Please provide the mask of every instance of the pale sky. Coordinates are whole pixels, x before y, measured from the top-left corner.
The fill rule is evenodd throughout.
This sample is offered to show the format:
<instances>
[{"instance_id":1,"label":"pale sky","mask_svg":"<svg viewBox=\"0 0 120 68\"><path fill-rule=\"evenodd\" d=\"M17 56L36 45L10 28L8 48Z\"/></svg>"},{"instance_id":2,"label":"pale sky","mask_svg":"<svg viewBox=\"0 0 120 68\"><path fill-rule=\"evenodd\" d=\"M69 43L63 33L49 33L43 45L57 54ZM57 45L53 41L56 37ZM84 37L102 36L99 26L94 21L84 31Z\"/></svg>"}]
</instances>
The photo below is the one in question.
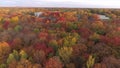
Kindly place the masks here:
<instances>
[{"instance_id":1,"label":"pale sky","mask_svg":"<svg viewBox=\"0 0 120 68\"><path fill-rule=\"evenodd\" d=\"M20 7L70 7L75 8L73 7L82 8L120 8L120 0L0 0L0 7L17 7L15 6Z\"/></svg>"}]
</instances>

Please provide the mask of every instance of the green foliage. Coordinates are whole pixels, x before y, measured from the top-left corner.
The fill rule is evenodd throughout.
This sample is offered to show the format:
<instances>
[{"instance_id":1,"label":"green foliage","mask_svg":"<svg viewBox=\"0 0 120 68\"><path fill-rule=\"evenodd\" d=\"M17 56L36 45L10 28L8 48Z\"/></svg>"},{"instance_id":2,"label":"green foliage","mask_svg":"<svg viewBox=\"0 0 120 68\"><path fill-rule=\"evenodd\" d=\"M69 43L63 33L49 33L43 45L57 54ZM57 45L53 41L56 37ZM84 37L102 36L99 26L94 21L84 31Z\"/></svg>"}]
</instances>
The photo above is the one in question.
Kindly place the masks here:
<instances>
[{"instance_id":1,"label":"green foliage","mask_svg":"<svg viewBox=\"0 0 120 68\"><path fill-rule=\"evenodd\" d=\"M13 54L9 54L9 56L7 60L7 64L8 64L12 61L15 60L14 55Z\"/></svg>"},{"instance_id":2,"label":"green foliage","mask_svg":"<svg viewBox=\"0 0 120 68\"><path fill-rule=\"evenodd\" d=\"M23 28L19 25L18 25L16 26L15 26L14 30L18 32L19 31Z\"/></svg>"},{"instance_id":3,"label":"green foliage","mask_svg":"<svg viewBox=\"0 0 120 68\"><path fill-rule=\"evenodd\" d=\"M33 31L37 33L40 31L38 28L35 28Z\"/></svg>"},{"instance_id":4,"label":"green foliage","mask_svg":"<svg viewBox=\"0 0 120 68\"><path fill-rule=\"evenodd\" d=\"M13 61L18 61L22 59L27 59L28 57L27 53L25 51L21 50L19 54L18 51L14 50L13 51L10 55L9 53L9 57L7 59L7 64L9 64Z\"/></svg>"},{"instance_id":5,"label":"green foliage","mask_svg":"<svg viewBox=\"0 0 120 68\"><path fill-rule=\"evenodd\" d=\"M17 61L18 59L19 61L20 56L19 58L19 54L18 51L14 50L13 49L13 53L12 53Z\"/></svg>"},{"instance_id":6,"label":"green foliage","mask_svg":"<svg viewBox=\"0 0 120 68\"><path fill-rule=\"evenodd\" d=\"M69 22L67 24L67 31L75 30L79 28L78 27L77 23Z\"/></svg>"},{"instance_id":7,"label":"green foliage","mask_svg":"<svg viewBox=\"0 0 120 68\"><path fill-rule=\"evenodd\" d=\"M63 38L67 36L67 33L64 31L60 31L62 32L58 33L58 37L59 35L62 39Z\"/></svg>"},{"instance_id":8,"label":"green foliage","mask_svg":"<svg viewBox=\"0 0 120 68\"><path fill-rule=\"evenodd\" d=\"M104 35L106 33L105 29L100 29L96 30L96 33L101 34L99 35Z\"/></svg>"},{"instance_id":9,"label":"green foliage","mask_svg":"<svg viewBox=\"0 0 120 68\"><path fill-rule=\"evenodd\" d=\"M61 26L62 25L57 23L53 23L49 26L51 26L51 28L60 28Z\"/></svg>"},{"instance_id":10,"label":"green foliage","mask_svg":"<svg viewBox=\"0 0 120 68\"><path fill-rule=\"evenodd\" d=\"M0 68L7 68L7 65L5 64L0 64Z\"/></svg>"},{"instance_id":11,"label":"green foliage","mask_svg":"<svg viewBox=\"0 0 120 68\"><path fill-rule=\"evenodd\" d=\"M19 53L15 50L13 50L13 53L9 54L9 56L7 60L7 64L11 64L10 63L15 60L19 60Z\"/></svg>"}]
</instances>

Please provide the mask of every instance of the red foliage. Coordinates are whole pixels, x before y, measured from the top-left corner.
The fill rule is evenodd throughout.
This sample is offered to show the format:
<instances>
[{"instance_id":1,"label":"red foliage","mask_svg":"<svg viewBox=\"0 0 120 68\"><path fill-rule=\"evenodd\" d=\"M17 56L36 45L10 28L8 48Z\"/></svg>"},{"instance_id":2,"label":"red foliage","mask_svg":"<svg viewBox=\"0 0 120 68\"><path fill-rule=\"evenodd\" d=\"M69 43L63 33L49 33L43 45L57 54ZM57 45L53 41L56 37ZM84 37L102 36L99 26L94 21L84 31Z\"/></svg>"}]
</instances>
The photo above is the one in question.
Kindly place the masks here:
<instances>
[{"instance_id":1,"label":"red foliage","mask_svg":"<svg viewBox=\"0 0 120 68\"><path fill-rule=\"evenodd\" d=\"M41 18L35 18L35 21L38 22L42 22L43 19Z\"/></svg>"},{"instance_id":2,"label":"red foliage","mask_svg":"<svg viewBox=\"0 0 120 68\"><path fill-rule=\"evenodd\" d=\"M58 22L65 22L67 20L63 17L59 17Z\"/></svg>"},{"instance_id":3,"label":"red foliage","mask_svg":"<svg viewBox=\"0 0 120 68\"><path fill-rule=\"evenodd\" d=\"M41 40L46 40L48 36L48 33L46 32L40 32L38 36Z\"/></svg>"},{"instance_id":4,"label":"red foliage","mask_svg":"<svg viewBox=\"0 0 120 68\"><path fill-rule=\"evenodd\" d=\"M49 53L54 53L54 51L52 47L46 47L48 46L44 43L36 43L34 46L35 50L43 50L47 56Z\"/></svg>"},{"instance_id":5,"label":"red foliage","mask_svg":"<svg viewBox=\"0 0 120 68\"><path fill-rule=\"evenodd\" d=\"M78 32L81 36L82 37L84 38L88 38L92 32L91 33L90 29L86 28L79 28Z\"/></svg>"},{"instance_id":6,"label":"red foliage","mask_svg":"<svg viewBox=\"0 0 120 68\"><path fill-rule=\"evenodd\" d=\"M97 14L93 14L91 17L94 19L92 20L99 20L100 19L98 15Z\"/></svg>"},{"instance_id":7,"label":"red foliage","mask_svg":"<svg viewBox=\"0 0 120 68\"><path fill-rule=\"evenodd\" d=\"M89 54L88 53L84 53L83 57L86 59L90 58L89 57Z\"/></svg>"},{"instance_id":8,"label":"red foliage","mask_svg":"<svg viewBox=\"0 0 120 68\"><path fill-rule=\"evenodd\" d=\"M109 44L115 46L120 46L120 37L114 37L110 38L106 36L101 36L100 40L101 38L101 42L103 42L107 44Z\"/></svg>"},{"instance_id":9,"label":"red foliage","mask_svg":"<svg viewBox=\"0 0 120 68\"><path fill-rule=\"evenodd\" d=\"M73 48L73 54L74 56L83 55L87 50L87 49L86 45L82 44L78 45L75 45L71 48Z\"/></svg>"},{"instance_id":10,"label":"red foliage","mask_svg":"<svg viewBox=\"0 0 120 68\"><path fill-rule=\"evenodd\" d=\"M22 41L20 38L14 38L13 40L8 42L8 44L12 47L10 48L16 49L20 49L22 46L21 47Z\"/></svg>"},{"instance_id":11,"label":"red foliage","mask_svg":"<svg viewBox=\"0 0 120 68\"><path fill-rule=\"evenodd\" d=\"M5 29L8 29L8 25L10 24L10 21L5 21L3 25L4 30Z\"/></svg>"},{"instance_id":12,"label":"red foliage","mask_svg":"<svg viewBox=\"0 0 120 68\"><path fill-rule=\"evenodd\" d=\"M46 61L45 68L63 68L63 65L59 58L60 57L54 57L50 58L47 62Z\"/></svg>"},{"instance_id":13,"label":"red foliage","mask_svg":"<svg viewBox=\"0 0 120 68\"><path fill-rule=\"evenodd\" d=\"M113 45L118 46L120 46L120 37L113 37L112 40Z\"/></svg>"},{"instance_id":14,"label":"red foliage","mask_svg":"<svg viewBox=\"0 0 120 68\"><path fill-rule=\"evenodd\" d=\"M11 41L6 42L10 45L8 46L12 46L12 41Z\"/></svg>"},{"instance_id":15,"label":"red foliage","mask_svg":"<svg viewBox=\"0 0 120 68\"><path fill-rule=\"evenodd\" d=\"M106 44L111 43L112 40L108 37L106 36L100 36L100 41L106 43Z\"/></svg>"},{"instance_id":16,"label":"red foliage","mask_svg":"<svg viewBox=\"0 0 120 68\"><path fill-rule=\"evenodd\" d=\"M48 47L46 50L47 54L52 53L54 53L54 49L52 47Z\"/></svg>"},{"instance_id":17,"label":"red foliage","mask_svg":"<svg viewBox=\"0 0 120 68\"><path fill-rule=\"evenodd\" d=\"M37 50L41 50L45 51L47 48L46 44L42 43L36 43L34 46L35 49Z\"/></svg>"}]
</instances>

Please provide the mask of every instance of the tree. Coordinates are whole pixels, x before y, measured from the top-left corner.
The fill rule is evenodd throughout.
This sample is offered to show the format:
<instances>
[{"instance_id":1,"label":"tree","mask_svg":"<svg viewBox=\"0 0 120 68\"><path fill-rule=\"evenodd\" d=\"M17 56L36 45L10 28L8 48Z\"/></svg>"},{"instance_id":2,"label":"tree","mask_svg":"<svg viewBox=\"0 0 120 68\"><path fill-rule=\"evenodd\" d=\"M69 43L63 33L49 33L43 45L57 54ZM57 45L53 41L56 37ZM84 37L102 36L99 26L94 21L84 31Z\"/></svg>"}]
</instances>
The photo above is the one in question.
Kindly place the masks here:
<instances>
[{"instance_id":1,"label":"tree","mask_svg":"<svg viewBox=\"0 0 120 68\"><path fill-rule=\"evenodd\" d=\"M102 62L102 63L107 65L105 66L108 68L115 68L113 67L119 68L120 66L120 60L119 60L113 56L108 56L110 57L105 57Z\"/></svg>"},{"instance_id":2,"label":"tree","mask_svg":"<svg viewBox=\"0 0 120 68\"><path fill-rule=\"evenodd\" d=\"M33 64L32 66L31 62L29 62L29 61L25 59L21 59L18 63L16 68L32 68Z\"/></svg>"},{"instance_id":3,"label":"tree","mask_svg":"<svg viewBox=\"0 0 120 68\"><path fill-rule=\"evenodd\" d=\"M46 56L45 52L41 50L36 50L38 51L34 51L32 58L33 56L33 62L36 63L40 64L41 62L41 64L45 62L46 58Z\"/></svg>"},{"instance_id":4,"label":"tree","mask_svg":"<svg viewBox=\"0 0 120 68\"><path fill-rule=\"evenodd\" d=\"M60 57L54 57L50 58L47 62L46 61L45 68L63 68L63 65L59 58Z\"/></svg>"},{"instance_id":5,"label":"tree","mask_svg":"<svg viewBox=\"0 0 120 68\"><path fill-rule=\"evenodd\" d=\"M100 39L100 35L96 33L95 33L91 35L90 35L89 39L95 42L98 42Z\"/></svg>"},{"instance_id":6,"label":"tree","mask_svg":"<svg viewBox=\"0 0 120 68\"><path fill-rule=\"evenodd\" d=\"M76 56L80 56L81 55L82 56L85 52L86 54L87 48L87 46L83 44L77 44L73 46L72 45L73 51L73 55Z\"/></svg>"},{"instance_id":7,"label":"tree","mask_svg":"<svg viewBox=\"0 0 120 68\"><path fill-rule=\"evenodd\" d=\"M20 58L23 59L27 59L28 57L27 53L23 50L21 50L19 54L20 54Z\"/></svg>"},{"instance_id":8,"label":"tree","mask_svg":"<svg viewBox=\"0 0 120 68\"><path fill-rule=\"evenodd\" d=\"M50 46L53 48L55 49L53 50L57 50L59 46L57 41L53 39L54 40L50 40L48 44Z\"/></svg>"},{"instance_id":9,"label":"tree","mask_svg":"<svg viewBox=\"0 0 120 68\"><path fill-rule=\"evenodd\" d=\"M69 63L70 61L70 59L72 55L73 50L72 47L67 47L65 46L59 49L58 50L59 55L61 58L65 63Z\"/></svg>"},{"instance_id":10,"label":"tree","mask_svg":"<svg viewBox=\"0 0 120 68\"><path fill-rule=\"evenodd\" d=\"M20 59L18 51L14 50L13 49L13 53L9 54L9 57L7 59L7 64L9 64L13 61L18 61Z\"/></svg>"},{"instance_id":11,"label":"tree","mask_svg":"<svg viewBox=\"0 0 120 68\"><path fill-rule=\"evenodd\" d=\"M86 64L86 67L88 68L92 68L95 62L95 58L91 55L90 55Z\"/></svg>"},{"instance_id":12,"label":"tree","mask_svg":"<svg viewBox=\"0 0 120 68\"><path fill-rule=\"evenodd\" d=\"M11 49L8 43L6 42L0 42L0 64L5 62L11 50Z\"/></svg>"},{"instance_id":13,"label":"tree","mask_svg":"<svg viewBox=\"0 0 120 68\"><path fill-rule=\"evenodd\" d=\"M14 16L16 17L12 17L11 20L12 23L18 23L19 21L19 20L18 16Z\"/></svg>"}]
</instances>

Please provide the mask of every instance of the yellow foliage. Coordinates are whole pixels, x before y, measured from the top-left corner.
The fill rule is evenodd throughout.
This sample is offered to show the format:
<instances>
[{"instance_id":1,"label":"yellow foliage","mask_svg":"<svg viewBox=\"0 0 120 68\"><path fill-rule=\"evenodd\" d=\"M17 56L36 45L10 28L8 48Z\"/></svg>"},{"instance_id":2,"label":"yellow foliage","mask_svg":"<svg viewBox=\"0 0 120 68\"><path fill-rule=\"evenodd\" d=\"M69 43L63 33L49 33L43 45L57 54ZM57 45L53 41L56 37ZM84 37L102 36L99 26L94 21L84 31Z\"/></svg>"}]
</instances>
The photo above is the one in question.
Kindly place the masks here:
<instances>
[{"instance_id":1,"label":"yellow foliage","mask_svg":"<svg viewBox=\"0 0 120 68\"><path fill-rule=\"evenodd\" d=\"M11 20L12 23L18 23L19 19L18 16L14 16L16 17L12 17Z\"/></svg>"},{"instance_id":2,"label":"yellow foliage","mask_svg":"<svg viewBox=\"0 0 120 68\"><path fill-rule=\"evenodd\" d=\"M59 54L59 55L62 59L64 62L69 62L71 56L73 51L72 47L62 47L62 48L58 50Z\"/></svg>"},{"instance_id":3,"label":"yellow foliage","mask_svg":"<svg viewBox=\"0 0 120 68\"><path fill-rule=\"evenodd\" d=\"M90 36L90 39L95 41L100 39L100 35L96 33L94 33L94 34Z\"/></svg>"},{"instance_id":4,"label":"yellow foliage","mask_svg":"<svg viewBox=\"0 0 120 68\"><path fill-rule=\"evenodd\" d=\"M71 46L76 44L77 40L77 38L72 36L68 36L64 38L63 41L63 46Z\"/></svg>"},{"instance_id":5,"label":"yellow foliage","mask_svg":"<svg viewBox=\"0 0 120 68\"><path fill-rule=\"evenodd\" d=\"M0 17L0 22L2 19L2 17Z\"/></svg>"},{"instance_id":6,"label":"yellow foliage","mask_svg":"<svg viewBox=\"0 0 120 68\"><path fill-rule=\"evenodd\" d=\"M90 55L88 60L86 64L87 66L87 68L92 68L95 62L95 58L91 55Z\"/></svg>"},{"instance_id":7,"label":"yellow foliage","mask_svg":"<svg viewBox=\"0 0 120 68\"><path fill-rule=\"evenodd\" d=\"M21 50L19 54L20 54L21 58L22 59L26 59L28 57L27 53L23 50Z\"/></svg>"}]
</instances>

